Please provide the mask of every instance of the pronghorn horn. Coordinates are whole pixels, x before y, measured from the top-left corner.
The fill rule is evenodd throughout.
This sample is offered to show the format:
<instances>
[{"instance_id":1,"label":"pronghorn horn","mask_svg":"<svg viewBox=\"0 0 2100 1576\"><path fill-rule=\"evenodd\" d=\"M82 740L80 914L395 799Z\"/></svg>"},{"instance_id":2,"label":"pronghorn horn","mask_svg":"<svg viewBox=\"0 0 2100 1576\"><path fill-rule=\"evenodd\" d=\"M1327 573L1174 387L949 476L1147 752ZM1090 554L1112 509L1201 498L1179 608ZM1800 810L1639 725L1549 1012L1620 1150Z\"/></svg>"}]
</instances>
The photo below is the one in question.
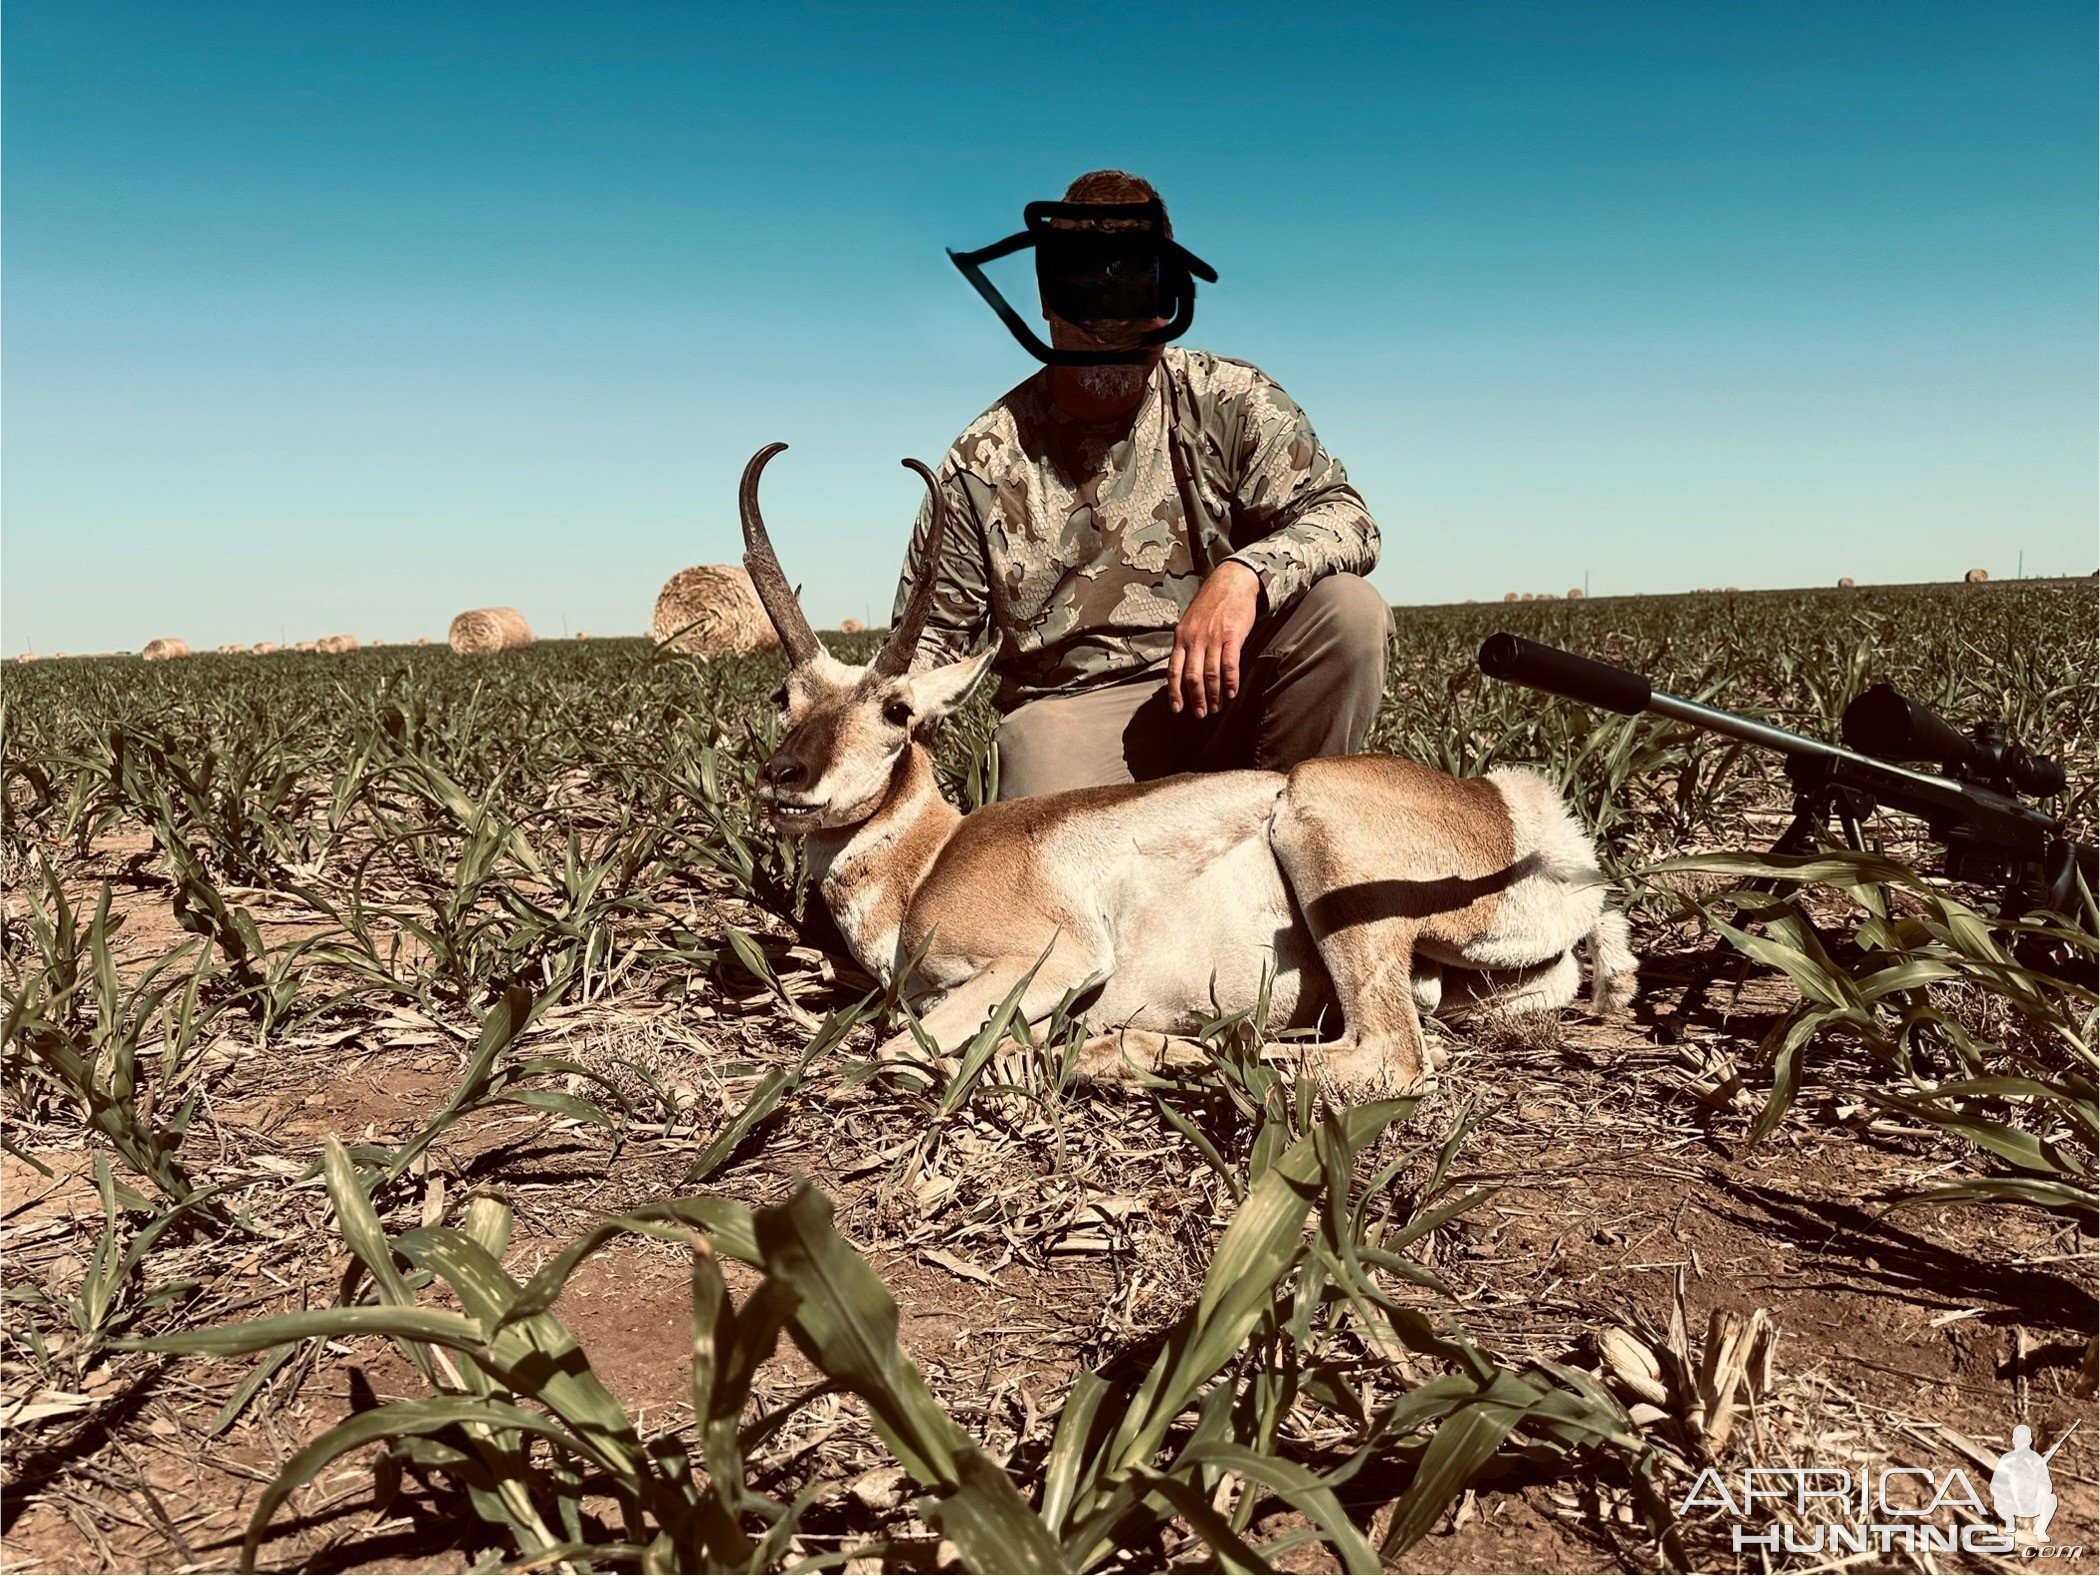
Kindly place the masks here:
<instances>
[{"instance_id":1,"label":"pronghorn horn","mask_svg":"<svg viewBox=\"0 0 2100 1576\"><path fill-rule=\"evenodd\" d=\"M901 676L909 670L930 611L947 520L946 501L932 470L916 459L906 458L901 463L919 474L928 487L931 503L931 520L908 603L870 667L874 673L885 676Z\"/></svg>"},{"instance_id":2,"label":"pronghorn horn","mask_svg":"<svg viewBox=\"0 0 2100 1576\"><path fill-rule=\"evenodd\" d=\"M739 501L745 548L744 565L759 598L792 663L798 667L815 659L822 650L779 564L762 519L757 498L760 475L769 460L789 445L775 442L758 450L746 465L740 486Z\"/></svg>"}]
</instances>

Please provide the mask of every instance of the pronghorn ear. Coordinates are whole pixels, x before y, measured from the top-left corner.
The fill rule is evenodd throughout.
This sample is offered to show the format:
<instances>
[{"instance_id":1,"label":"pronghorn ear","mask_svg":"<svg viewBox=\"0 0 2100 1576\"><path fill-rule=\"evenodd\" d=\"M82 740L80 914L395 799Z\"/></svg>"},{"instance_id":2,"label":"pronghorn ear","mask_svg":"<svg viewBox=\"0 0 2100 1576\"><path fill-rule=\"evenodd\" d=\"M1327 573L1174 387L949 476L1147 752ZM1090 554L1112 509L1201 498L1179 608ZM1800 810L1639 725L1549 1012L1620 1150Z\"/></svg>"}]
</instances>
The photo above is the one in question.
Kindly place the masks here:
<instances>
[{"instance_id":1,"label":"pronghorn ear","mask_svg":"<svg viewBox=\"0 0 2100 1576\"><path fill-rule=\"evenodd\" d=\"M998 648L994 643L976 656L910 676L905 682L917 724L921 726L940 720L960 708L989 669Z\"/></svg>"}]
</instances>

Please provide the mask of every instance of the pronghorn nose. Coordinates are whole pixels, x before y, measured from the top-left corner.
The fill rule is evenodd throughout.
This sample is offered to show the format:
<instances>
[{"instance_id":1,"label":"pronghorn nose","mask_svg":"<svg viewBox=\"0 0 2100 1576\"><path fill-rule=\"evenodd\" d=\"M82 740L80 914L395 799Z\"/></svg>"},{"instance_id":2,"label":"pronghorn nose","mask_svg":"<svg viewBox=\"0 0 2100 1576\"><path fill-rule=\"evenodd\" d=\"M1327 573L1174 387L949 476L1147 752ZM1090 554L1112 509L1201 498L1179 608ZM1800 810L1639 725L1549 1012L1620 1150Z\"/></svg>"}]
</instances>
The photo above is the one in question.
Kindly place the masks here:
<instances>
[{"instance_id":1,"label":"pronghorn nose","mask_svg":"<svg viewBox=\"0 0 2100 1576\"><path fill-rule=\"evenodd\" d=\"M806 778L806 768L800 760L785 755L776 755L767 761L760 774L764 784L778 788L798 787Z\"/></svg>"}]
</instances>

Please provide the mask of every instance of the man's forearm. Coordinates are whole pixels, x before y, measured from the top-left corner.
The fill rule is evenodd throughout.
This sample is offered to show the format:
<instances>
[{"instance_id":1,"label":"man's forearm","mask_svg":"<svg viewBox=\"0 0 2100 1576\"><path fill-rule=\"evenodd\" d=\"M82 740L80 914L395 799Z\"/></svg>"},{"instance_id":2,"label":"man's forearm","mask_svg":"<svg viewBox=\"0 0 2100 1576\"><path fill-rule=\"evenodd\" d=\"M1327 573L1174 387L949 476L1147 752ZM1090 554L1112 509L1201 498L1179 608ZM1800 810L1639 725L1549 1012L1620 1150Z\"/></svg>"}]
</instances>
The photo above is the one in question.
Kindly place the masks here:
<instances>
[{"instance_id":1,"label":"man's forearm","mask_svg":"<svg viewBox=\"0 0 2100 1576\"><path fill-rule=\"evenodd\" d=\"M1324 489L1287 523L1232 553L1229 560L1246 565L1260 578L1270 613L1284 610L1320 579L1339 573L1367 575L1378 561L1380 534L1360 496L1346 483Z\"/></svg>"}]
</instances>

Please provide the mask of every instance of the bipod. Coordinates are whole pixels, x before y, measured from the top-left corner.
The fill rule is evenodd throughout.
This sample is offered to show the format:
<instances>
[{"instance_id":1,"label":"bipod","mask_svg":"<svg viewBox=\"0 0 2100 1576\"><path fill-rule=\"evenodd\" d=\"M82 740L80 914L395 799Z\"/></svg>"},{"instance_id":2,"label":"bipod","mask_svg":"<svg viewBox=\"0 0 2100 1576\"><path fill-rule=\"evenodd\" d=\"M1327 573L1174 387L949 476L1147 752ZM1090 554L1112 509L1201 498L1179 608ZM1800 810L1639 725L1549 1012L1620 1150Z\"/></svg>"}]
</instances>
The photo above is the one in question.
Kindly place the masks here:
<instances>
[{"instance_id":1,"label":"bipod","mask_svg":"<svg viewBox=\"0 0 2100 1576\"><path fill-rule=\"evenodd\" d=\"M1792 753L1786 757L1788 775L1794 786L1793 819L1768 851L1768 856L1794 856L1816 852L1820 833L1834 821L1850 850L1867 853L1864 823L1876 807L1872 796L1838 780L1829 762L1814 756ZM1659 1026L1656 1037L1663 1044L1680 1044L1694 1013L1704 1007L1724 952L1732 950L1724 938L1717 938L1694 964L1693 974L1674 1013ZM1771 877L1757 877L1744 884L1749 891L1776 893L1782 883ZM1739 991L1746 978L1751 959L1736 951L1738 967L1733 986ZM1814 922L1803 911L1802 920L1814 931Z\"/></svg>"}]
</instances>

